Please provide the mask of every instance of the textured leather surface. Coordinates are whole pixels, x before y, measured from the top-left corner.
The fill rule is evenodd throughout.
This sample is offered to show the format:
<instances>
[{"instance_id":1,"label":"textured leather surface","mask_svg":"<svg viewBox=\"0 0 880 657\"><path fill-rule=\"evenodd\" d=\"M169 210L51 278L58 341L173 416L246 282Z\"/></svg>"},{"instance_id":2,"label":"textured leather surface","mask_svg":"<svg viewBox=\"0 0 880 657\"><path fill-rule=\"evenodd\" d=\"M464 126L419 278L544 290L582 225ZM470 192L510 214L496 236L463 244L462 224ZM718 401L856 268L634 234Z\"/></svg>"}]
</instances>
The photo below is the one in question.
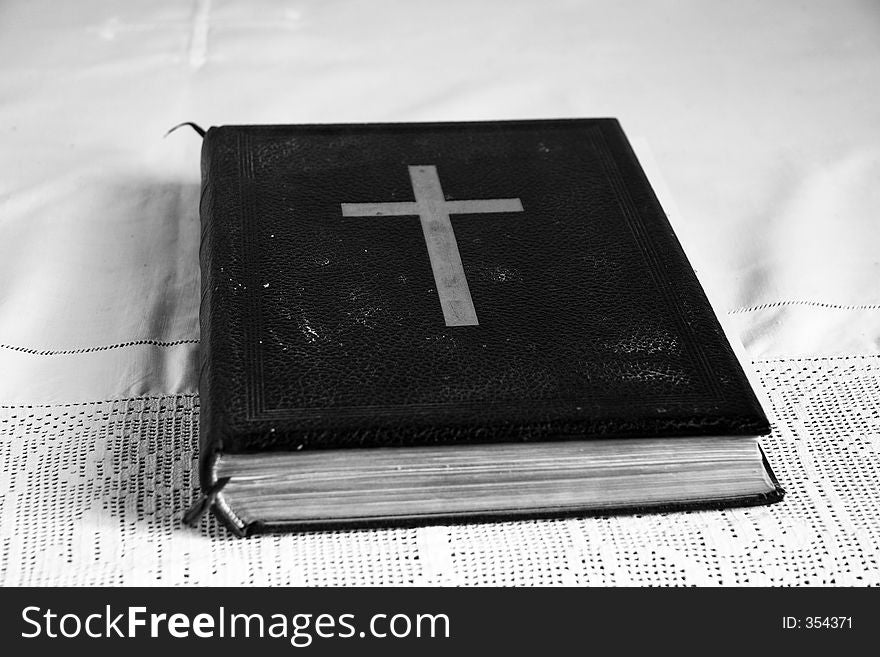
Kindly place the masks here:
<instances>
[{"instance_id":1,"label":"textured leather surface","mask_svg":"<svg viewBox=\"0 0 880 657\"><path fill-rule=\"evenodd\" d=\"M290 126L227 126L210 129L203 144L201 376L203 466L215 451L285 450L458 442L567 439L606 436L762 434L769 426L617 121L586 120L433 124ZM447 201L519 197L525 210L515 213L453 215L452 223L480 325L445 326L418 216L342 217L341 203L413 202L408 165L436 165Z\"/></svg>"}]
</instances>

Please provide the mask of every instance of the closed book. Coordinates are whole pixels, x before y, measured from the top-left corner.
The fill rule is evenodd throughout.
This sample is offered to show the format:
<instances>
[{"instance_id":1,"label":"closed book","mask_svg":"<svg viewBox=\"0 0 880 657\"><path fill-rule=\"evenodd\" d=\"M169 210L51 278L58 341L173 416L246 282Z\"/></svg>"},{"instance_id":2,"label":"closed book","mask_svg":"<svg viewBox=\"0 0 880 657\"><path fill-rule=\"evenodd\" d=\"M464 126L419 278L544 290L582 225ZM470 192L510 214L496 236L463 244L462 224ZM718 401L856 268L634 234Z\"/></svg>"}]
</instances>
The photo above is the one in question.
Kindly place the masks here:
<instances>
[{"instance_id":1,"label":"closed book","mask_svg":"<svg viewBox=\"0 0 880 657\"><path fill-rule=\"evenodd\" d=\"M756 440L769 431L768 421L618 122L612 118L458 123L228 126L208 129L202 148L200 454L203 500L237 534L310 528L423 523L746 505L774 501L782 495Z\"/></svg>"}]
</instances>

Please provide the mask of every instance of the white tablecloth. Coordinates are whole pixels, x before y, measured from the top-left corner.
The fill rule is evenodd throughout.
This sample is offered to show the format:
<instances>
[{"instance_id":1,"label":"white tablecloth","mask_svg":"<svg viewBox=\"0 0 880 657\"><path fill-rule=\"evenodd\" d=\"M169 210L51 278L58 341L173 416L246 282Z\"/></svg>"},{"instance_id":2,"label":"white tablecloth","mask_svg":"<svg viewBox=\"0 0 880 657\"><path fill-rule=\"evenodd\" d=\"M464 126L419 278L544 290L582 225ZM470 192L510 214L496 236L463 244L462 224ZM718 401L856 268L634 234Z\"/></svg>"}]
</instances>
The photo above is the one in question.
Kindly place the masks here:
<instances>
[{"instance_id":1,"label":"white tablecloth","mask_svg":"<svg viewBox=\"0 0 880 657\"><path fill-rule=\"evenodd\" d=\"M446 583L451 584L609 583L614 584L880 584L880 257L880 7L870 2L270 2L54 2L7 1L0 9L0 423L0 584ZM582 117L616 115L634 140L692 263L756 372L775 426L763 446L788 495L782 504L745 510L274 536L235 540L210 519L197 531L180 527L179 516L196 495L199 138L192 132L163 133L181 120L214 124Z\"/></svg>"}]
</instances>

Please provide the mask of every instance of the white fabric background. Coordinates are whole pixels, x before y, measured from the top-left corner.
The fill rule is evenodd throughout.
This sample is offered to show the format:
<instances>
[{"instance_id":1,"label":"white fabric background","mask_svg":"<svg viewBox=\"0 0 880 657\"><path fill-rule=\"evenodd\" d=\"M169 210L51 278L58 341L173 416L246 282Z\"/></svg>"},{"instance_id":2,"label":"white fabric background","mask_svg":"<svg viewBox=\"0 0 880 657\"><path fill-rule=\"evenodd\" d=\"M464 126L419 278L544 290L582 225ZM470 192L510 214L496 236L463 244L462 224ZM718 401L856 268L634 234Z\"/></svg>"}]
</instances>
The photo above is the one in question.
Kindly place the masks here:
<instances>
[{"instance_id":1,"label":"white fabric background","mask_svg":"<svg viewBox=\"0 0 880 657\"><path fill-rule=\"evenodd\" d=\"M0 581L7 583L628 583L880 583L877 358L880 354L880 6L873 2L526 2L506 1L234 2L230 0L64 3L28 0L0 4L0 394L3 460L0 472ZM198 307L198 137L192 132L162 133L184 119L203 124L538 118L616 116L633 138L696 270L756 369L777 428L763 446L790 494L783 504L756 510L276 537L234 541L210 520L198 532L180 529L176 518L194 496Z\"/></svg>"}]
</instances>

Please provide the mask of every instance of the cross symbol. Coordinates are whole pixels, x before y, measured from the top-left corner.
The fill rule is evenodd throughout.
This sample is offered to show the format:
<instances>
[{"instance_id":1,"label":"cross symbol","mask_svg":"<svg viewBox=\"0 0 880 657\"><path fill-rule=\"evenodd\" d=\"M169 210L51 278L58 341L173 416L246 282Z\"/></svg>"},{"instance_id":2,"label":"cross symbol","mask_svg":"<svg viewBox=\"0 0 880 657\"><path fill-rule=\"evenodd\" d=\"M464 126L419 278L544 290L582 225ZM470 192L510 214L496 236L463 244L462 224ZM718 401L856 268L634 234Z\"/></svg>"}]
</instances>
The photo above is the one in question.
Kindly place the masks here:
<instances>
[{"instance_id":1,"label":"cross symbol","mask_svg":"<svg viewBox=\"0 0 880 657\"><path fill-rule=\"evenodd\" d=\"M445 200L436 167L432 165L408 166L416 202L356 203L341 203L343 217L419 216L446 325L451 326L479 325L450 219L450 214L473 214L515 212L524 211L519 198L454 201Z\"/></svg>"}]
</instances>

